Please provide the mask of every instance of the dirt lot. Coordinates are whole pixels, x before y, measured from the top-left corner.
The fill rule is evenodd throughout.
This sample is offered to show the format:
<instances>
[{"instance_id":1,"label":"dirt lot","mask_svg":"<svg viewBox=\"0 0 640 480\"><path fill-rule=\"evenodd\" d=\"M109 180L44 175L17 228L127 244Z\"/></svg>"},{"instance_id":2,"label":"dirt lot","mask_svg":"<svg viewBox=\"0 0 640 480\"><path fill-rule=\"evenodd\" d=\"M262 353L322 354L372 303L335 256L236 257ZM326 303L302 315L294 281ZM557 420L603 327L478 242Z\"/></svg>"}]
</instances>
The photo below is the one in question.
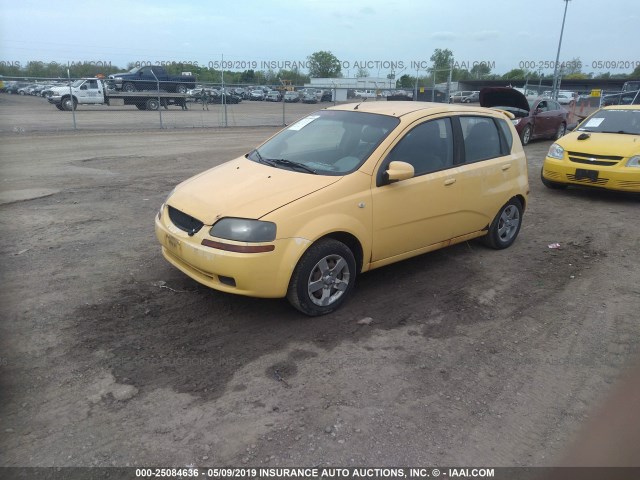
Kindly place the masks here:
<instances>
[{"instance_id":1,"label":"dirt lot","mask_svg":"<svg viewBox=\"0 0 640 480\"><path fill-rule=\"evenodd\" d=\"M534 142L526 148L530 168L531 200L518 241L506 251L493 251L471 241L362 275L351 301L337 313L314 320L300 315L283 300L262 300L227 295L199 286L163 260L153 232L153 217L168 192L182 179L239 155L277 130L273 127L253 128L45 133L53 116L65 115L47 104L1 100L0 112L2 261L0 387L0 466L226 466L374 466L459 465L508 466L553 465L640 351L640 227L640 197L589 190L548 191L539 182L539 169L550 142ZM132 125L143 111L120 114ZM92 112L95 130L103 112Z\"/></svg>"}]
</instances>

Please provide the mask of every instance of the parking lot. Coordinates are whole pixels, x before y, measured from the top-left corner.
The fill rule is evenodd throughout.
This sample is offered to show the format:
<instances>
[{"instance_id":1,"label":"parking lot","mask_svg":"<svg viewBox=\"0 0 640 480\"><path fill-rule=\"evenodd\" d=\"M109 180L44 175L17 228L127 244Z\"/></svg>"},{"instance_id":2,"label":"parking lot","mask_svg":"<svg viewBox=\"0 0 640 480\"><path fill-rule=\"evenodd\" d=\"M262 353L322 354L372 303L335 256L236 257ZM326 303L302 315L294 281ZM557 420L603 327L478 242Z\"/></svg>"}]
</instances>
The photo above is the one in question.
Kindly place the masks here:
<instances>
[{"instance_id":1,"label":"parking lot","mask_svg":"<svg viewBox=\"0 0 640 480\"><path fill-rule=\"evenodd\" d=\"M0 96L2 270L1 311L0 465L7 466L409 466L426 465L543 466L557 463L626 369L637 363L640 346L639 196L584 189L548 190L540 182L540 168L551 141L533 141L527 148L531 193L519 239L507 250L493 251L474 240L361 275L352 299L337 312L320 318L304 318L285 301L247 298L212 291L189 279L163 259L153 231L154 214L174 185L203 170L243 154L276 131L282 119L281 105L246 102L234 106L233 129L183 127L219 127L215 110L169 111L175 125L163 130L140 124L140 117L159 114L127 108L81 107L77 112L86 128L70 132L69 115L36 98L13 98ZM324 105L288 105L287 123ZM250 127L263 114L263 127ZM113 112L118 112L119 126L113 128Z\"/></svg>"}]
</instances>

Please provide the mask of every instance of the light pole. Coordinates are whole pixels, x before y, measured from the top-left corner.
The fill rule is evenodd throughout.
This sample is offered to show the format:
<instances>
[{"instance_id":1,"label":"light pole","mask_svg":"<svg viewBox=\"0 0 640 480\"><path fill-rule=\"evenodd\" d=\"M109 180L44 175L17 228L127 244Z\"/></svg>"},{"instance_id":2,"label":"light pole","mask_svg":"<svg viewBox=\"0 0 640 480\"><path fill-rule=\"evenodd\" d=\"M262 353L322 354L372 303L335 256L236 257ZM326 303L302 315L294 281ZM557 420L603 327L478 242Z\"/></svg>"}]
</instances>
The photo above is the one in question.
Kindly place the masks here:
<instances>
[{"instance_id":1,"label":"light pole","mask_svg":"<svg viewBox=\"0 0 640 480\"><path fill-rule=\"evenodd\" d=\"M557 101L558 85L558 67L561 47L566 16L568 4L569 0L562 0L565 1L565 6L562 24L560 37L558 47L556 59L554 67L553 85L552 92L552 98Z\"/></svg>"}]
</instances>

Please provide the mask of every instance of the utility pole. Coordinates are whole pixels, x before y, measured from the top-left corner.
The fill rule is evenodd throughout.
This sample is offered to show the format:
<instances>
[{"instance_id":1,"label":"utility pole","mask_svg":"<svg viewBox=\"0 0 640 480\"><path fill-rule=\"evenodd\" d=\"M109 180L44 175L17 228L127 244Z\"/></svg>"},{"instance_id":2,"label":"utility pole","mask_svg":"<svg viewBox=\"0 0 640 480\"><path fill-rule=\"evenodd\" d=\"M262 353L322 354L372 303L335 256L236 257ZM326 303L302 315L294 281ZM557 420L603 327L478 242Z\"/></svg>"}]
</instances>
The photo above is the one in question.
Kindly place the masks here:
<instances>
[{"instance_id":1,"label":"utility pole","mask_svg":"<svg viewBox=\"0 0 640 480\"><path fill-rule=\"evenodd\" d=\"M569 0L562 0L565 2L565 6L562 24L560 36L557 53L556 59L554 67L553 85L552 92L552 98L557 101L558 87L558 70L560 54L561 47L566 16L568 4Z\"/></svg>"}]
</instances>

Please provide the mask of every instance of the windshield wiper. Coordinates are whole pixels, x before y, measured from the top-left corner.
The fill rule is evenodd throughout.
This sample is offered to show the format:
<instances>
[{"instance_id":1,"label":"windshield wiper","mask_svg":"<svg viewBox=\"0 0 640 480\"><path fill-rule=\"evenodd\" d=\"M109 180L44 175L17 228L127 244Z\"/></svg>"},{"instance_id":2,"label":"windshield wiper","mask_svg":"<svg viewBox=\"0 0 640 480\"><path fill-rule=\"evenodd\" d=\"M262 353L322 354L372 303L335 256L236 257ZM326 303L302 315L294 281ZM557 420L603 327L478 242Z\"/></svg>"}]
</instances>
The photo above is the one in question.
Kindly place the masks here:
<instances>
[{"instance_id":1,"label":"windshield wiper","mask_svg":"<svg viewBox=\"0 0 640 480\"><path fill-rule=\"evenodd\" d=\"M293 168L297 168L313 174L317 174L317 171L301 163L296 162L285 159L278 159L264 158L256 148L249 154L255 154L259 162L265 164L272 166L280 165L289 167Z\"/></svg>"},{"instance_id":2,"label":"windshield wiper","mask_svg":"<svg viewBox=\"0 0 640 480\"><path fill-rule=\"evenodd\" d=\"M275 167L275 163L271 160L263 158L262 156L257 149L255 149L248 155L255 154L259 162L265 164Z\"/></svg>"},{"instance_id":3,"label":"windshield wiper","mask_svg":"<svg viewBox=\"0 0 640 480\"><path fill-rule=\"evenodd\" d=\"M273 164L285 166L293 168L297 168L313 174L317 174L316 170L313 169L301 163L292 161L285 159L262 159Z\"/></svg>"},{"instance_id":4,"label":"windshield wiper","mask_svg":"<svg viewBox=\"0 0 640 480\"><path fill-rule=\"evenodd\" d=\"M618 131L602 131L598 133L602 133L619 134L626 134L633 135L637 135L637 133L629 132L622 130Z\"/></svg>"}]
</instances>

